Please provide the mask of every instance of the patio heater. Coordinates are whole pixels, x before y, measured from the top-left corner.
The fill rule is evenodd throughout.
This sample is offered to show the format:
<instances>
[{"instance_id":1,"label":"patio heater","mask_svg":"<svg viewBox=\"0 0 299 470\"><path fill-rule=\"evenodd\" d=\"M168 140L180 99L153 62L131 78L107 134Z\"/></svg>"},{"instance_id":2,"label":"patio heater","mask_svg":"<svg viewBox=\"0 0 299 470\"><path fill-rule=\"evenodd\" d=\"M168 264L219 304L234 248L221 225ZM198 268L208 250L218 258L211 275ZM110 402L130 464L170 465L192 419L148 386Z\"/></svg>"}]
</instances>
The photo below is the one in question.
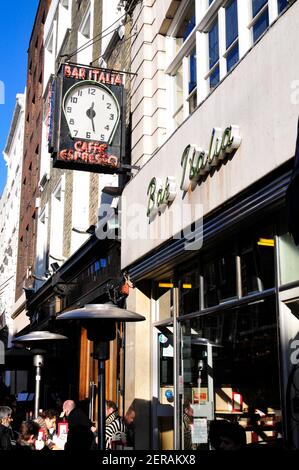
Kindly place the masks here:
<instances>
[{"instance_id":1,"label":"patio heater","mask_svg":"<svg viewBox=\"0 0 299 470\"><path fill-rule=\"evenodd\" d=\"M12 342L22 345L27 348L30 349L33 356L33 364L36 370L35 379L35 390L34 413L34 418L38 417L40 402L41 369L44 365L44 357L46 352L44 348L55 341L64 340L68 339L65 336L47 331L35 331L24 335L14 338Z\"/></svg>"},{"instance_id":2,"label":"patio heater","mask_svg":"<svg viewBox=\"0 0 299 470\"><path fill-rule=\"evenodd\" d=\"M99 450L105 450L105 422L106 418L105 407L105 361L109 359L109 342L115 339L116 335L116 322L134 322L146 320L144 317L136 313L118 307L112 303L108 302L103 304L89 304L84 307L63 313L56 318L58 320L78 320L87 331L87 336L90 341L93 341L94 347L93 357L98 360L98 446Z\"/></svg>"}]
</instances>

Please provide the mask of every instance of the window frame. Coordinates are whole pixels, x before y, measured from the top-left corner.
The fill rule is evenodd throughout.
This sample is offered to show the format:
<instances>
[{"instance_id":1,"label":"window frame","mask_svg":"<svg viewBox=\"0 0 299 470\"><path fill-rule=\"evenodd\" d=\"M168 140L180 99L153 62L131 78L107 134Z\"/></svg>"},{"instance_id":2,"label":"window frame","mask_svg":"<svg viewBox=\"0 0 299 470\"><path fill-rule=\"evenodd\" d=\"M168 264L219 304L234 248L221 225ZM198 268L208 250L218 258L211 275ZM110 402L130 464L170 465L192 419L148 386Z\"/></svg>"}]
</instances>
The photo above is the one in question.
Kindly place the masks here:
<instances>
[{"instance_id":1,"label":"window frame","mask_svg":"<svg viewBox=\"0 0 299 470\"><path fill-rule=\"evenodd\" d=\"M269 6L270 8L269 0L264 4L256 14L253 18L253 8L252 1L254 0L251 0L251 18L252 18L248 26L248 28L251 32L252 42L253 45L260 39L267 30L271 24L270 19L270 13ZM254 29L253 29L258 20L262 17L267 10L268 14L268 25L265 29L255 41L254 39Z\"/></svg>"}]
</instances>

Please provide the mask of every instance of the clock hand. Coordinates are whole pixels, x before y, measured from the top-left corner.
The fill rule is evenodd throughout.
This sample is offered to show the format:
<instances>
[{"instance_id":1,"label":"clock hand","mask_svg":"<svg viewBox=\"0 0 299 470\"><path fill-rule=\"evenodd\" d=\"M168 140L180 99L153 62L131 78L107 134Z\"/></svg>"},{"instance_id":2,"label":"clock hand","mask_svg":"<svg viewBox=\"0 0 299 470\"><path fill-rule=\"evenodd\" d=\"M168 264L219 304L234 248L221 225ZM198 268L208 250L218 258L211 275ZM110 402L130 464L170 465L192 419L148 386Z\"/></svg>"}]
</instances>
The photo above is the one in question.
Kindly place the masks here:
<instances>
[{"instance_id":1,"label":"clock hand","mask_svg":"<svg viewBox=\"0 0 299 470\"><path fill-rule=\"evenodd\" d=\"M86 116L87 114L88 118L90 118L92 122L93 132L95 132L95 129L94 118L96 115L96 113L94 109L94 105L95 103L93 102L90 108L86 111Z\"/></svg>"}]
</instances>

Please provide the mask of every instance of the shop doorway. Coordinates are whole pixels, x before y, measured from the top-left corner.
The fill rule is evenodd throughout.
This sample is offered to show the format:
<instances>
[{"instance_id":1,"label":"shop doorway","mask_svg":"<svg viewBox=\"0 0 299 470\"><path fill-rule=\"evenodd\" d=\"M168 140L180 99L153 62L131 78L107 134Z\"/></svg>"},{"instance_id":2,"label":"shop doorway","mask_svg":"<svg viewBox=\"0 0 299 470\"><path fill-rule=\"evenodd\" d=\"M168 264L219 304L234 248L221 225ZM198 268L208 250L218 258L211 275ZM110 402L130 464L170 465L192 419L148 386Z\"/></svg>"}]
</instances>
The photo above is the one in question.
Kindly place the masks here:
<instances>
[{"instance_id":1,"label":"shop doorway","mask_svg":"<svg viewBox=\"0 0 299 470\"><path fill-rule=\"evenodd\" d=\"M213 369L213 348L220 346L210 342L205 338L198 337L198 335L191 334L186 336L182 335L181 342L181 351L180 372L178 384L179 390L179 413L181 417L180 436L179 435L180 448L185 450L198 449L204 449L208 447L208 423L214 419L214 392Z\"/></svg>"},{"instance_id":2,"label":"shop doorway","mask_svg":"<svg viewBox=\"0 0 299 470\"><path fill-rule=\"evenodd\" d=\"M157 349L158 376L157 391L158 398L155 404L155 409L157 432L158 448L162 450L173 450L174 430L174 347L174 343L173 326L169 325L164 325L155 328L155 332Z\"/></svg>"}]
</instances>

